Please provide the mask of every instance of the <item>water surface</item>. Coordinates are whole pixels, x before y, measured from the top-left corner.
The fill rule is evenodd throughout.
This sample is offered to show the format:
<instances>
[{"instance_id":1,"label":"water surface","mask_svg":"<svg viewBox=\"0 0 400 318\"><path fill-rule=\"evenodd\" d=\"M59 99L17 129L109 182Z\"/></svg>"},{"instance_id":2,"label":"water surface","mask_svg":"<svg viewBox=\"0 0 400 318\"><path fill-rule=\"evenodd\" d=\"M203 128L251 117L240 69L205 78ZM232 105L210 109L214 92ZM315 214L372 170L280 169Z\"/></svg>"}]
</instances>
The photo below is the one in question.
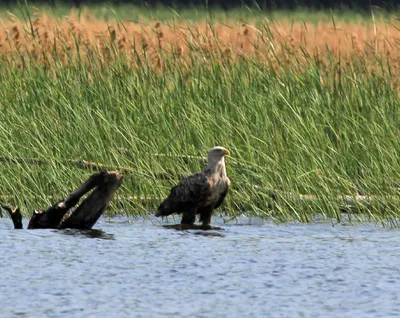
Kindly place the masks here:
<instances>
[{"instance_id":1,"label":"water surface","mask_svg":"<svg viewBox=\"0 0 400 318\"><path fill-rule=\"evenodd\" d=\"M102 218L95 227L102 230L89 232L44 230L13 230L10 219L0 219L0 234L1 268L0 291L1 317L379 317L399 317L400 313L400 231L371 225L350 225L325 223L307 224L276 224L255 219L240 218L237 224L223 224L222 220L217 218L213 222L225 230L208 232L216 235L202 235L204 231L179 231L164 228L158 220L111 219Z\"/></svg>"}]
</instances>

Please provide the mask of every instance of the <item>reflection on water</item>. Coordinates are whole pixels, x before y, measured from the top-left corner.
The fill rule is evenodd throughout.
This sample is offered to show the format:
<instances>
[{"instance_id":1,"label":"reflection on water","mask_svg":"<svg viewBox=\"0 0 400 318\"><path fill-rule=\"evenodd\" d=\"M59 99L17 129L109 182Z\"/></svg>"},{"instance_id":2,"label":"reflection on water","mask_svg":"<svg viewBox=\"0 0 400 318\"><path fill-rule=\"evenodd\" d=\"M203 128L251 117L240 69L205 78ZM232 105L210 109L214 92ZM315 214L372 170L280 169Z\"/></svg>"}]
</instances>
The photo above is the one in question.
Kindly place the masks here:
<instances>
[{"instance_id":1,"label":"reflection on water","mask_svg":"<svg viewBox=\"0 0 400 318\"><path fill-rule=\"evenodd\" d=\"M186 233L191 233L197 235L213 237L215 236L220 237L224 237L224 235L220 232L224 230L223 229L222 227L206 225L208 226L206 226L194 224L195 225L179 224L165 224L162 228L169 229L170 229L178 231L182 231Z\"/></svg>"},{"instance_id":2,"label":"reflection on water","mask_svg":"<svg viewBox=\"0 0 400 318\"><path fill-rule=\"evenodd\" d=\"M194 231L193 234L195 235L199 235L209 237L223 237L226 236L218 232L210 231Z\"/></svg>"},{"instance_id":3,"label":"reflection on water","mask_svg":"<svg viewBox=\"0 0 400 318\"><path fill-rule=\"evenodd\" d=\"M1 317L252 317L398 317L400 313L400 272L398 268L400 230L382 228L371 224L346 226L329 222L314 224L275 224L257 219L239 219L237 224L225 224L217 219L216 225L223 229L177 229L155 219L148 220L116 218L111 220L101 219L96 230L85 231L73 230L13 230L10 219L0 219L0 250L2 254L0 288Z\"/></svg>"},{"instance_id":4,"label":"reflection on water","mask_svg":"<svg viewBox=\"0 0 400 318\"><path fill-rule=\"evenodd\" d=\"M106 233L105 231L97 229L84 230L74 229L63 229L61 230L54 230L57 232L64 235L81 236L87 237L90 238L97 238L102 239L111 240L115 239L113 234Z\"/></svg>"}]
</instances>

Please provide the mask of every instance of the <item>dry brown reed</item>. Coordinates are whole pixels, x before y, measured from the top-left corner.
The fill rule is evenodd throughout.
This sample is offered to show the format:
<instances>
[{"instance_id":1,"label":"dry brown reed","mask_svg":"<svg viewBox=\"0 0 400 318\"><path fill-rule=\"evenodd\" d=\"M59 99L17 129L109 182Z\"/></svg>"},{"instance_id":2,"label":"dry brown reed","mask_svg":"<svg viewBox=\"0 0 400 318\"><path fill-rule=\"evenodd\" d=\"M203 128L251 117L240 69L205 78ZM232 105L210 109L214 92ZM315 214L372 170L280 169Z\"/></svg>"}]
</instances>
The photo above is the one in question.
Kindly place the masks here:
<instances>
[{"instance_id":1,"label":"dry brown reed","mask_svg":"<svg viewBox=\"0 0 400 318\"><path fill-rule=\"evenodd\" d=\"M190 23L186 21L162 22L157 21L140 23L128 22L108 22L96 19L87 12L79 18L72 12L69 16L59 19L47 16L36 9L32 22L22 22L10 13L8 20L0 21L2 25L0 32L0 58L9 60L13 65L22 67L17 57L31 58L35 63L42 64L60 63L67 64L78 60L106 64L118 58L123 60L133 67L137 67L145 61L157 68L162 69L170 63L179 63L183 67L188 66L195 55L205 63L209 61L211 56L226 63L231 63L240 58L251 59L272 65L306 65L310 62L317 62L323 67L329 59L336 61L336 68L340 69L344 65L350 66L354 57L367 66L372 66L384 58L395 72L399 67L400 52L399 21L394 20L390 23L379 22L369 23L323 22L315 24L303 22L276 21L272 23L265 19L248 23L236 21L219 22L211 25L206 22Z\"/></svg>"}]
</instances>

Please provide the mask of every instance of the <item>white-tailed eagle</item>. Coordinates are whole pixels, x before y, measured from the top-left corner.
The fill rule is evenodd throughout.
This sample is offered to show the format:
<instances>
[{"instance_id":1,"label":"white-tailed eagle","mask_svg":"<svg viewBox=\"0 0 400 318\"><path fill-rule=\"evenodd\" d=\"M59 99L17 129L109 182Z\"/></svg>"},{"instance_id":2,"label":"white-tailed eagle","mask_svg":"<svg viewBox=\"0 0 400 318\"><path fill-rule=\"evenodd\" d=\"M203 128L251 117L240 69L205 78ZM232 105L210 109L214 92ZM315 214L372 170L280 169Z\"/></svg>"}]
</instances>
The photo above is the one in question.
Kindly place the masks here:
<instances>
[{"instance_id":1,"label":"white-tailed eagle","mask_svg":"<svg viewBox=\"0 0 400 318\"><path fill-rule=\"evenodd\" d=\"M209 226L211 221L211 217L214 209L218 208L223 202L230 186L230 181L227 176L224 158L225 155L230 155L229 151L222 147L218 146L211 149L208 154L208 162L207 166L203 171L190 176L182 180L181 182L171 189L169 196L161 203L156 214L157 217L170 215L174 213L183 213L181 224L189 225L193 225L196 219L196 215L200 213L200 221L205 226Z\"/></svg>"}]
</instances>

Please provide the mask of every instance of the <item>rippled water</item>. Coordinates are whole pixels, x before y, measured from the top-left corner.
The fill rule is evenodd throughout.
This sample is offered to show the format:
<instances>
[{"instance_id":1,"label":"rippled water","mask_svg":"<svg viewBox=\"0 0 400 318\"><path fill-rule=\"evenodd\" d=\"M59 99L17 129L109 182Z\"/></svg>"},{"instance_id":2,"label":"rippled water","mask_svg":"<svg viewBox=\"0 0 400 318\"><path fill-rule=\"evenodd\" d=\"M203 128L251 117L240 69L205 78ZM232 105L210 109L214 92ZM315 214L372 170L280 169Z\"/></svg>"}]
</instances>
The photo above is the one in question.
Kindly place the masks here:
<instances>
[{"instance_id":1,"label":"rippled water","mask_svg":"<svg viewBox=\"0 0 400 318\"><path fill-rule=\"evenodd\" d=\"M222 236L202 235L203 231L178 231L165 228L157 221L119 219L101 219L95 228L103 230L89 232L42 230L13 230L10 219L0 219L0 235L1 267L0 290L0 317L399 317L400 313L400 231L368 225L294 224L277 225L257 220L239 219L239 224L224 224L215 220L224 230L216 232Z\"/></svg>"}]
</instances>

